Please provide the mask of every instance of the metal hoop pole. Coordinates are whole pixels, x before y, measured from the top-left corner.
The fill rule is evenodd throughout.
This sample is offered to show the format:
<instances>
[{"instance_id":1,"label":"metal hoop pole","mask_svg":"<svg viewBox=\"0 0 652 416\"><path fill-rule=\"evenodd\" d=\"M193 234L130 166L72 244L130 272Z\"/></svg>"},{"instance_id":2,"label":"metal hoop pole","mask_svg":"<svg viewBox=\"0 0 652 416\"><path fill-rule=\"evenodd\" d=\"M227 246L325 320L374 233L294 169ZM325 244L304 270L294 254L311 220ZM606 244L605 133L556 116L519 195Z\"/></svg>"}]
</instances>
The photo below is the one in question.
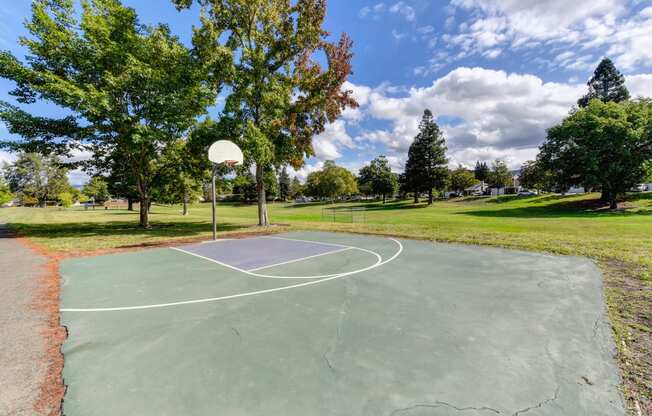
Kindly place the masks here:
<instances>
[{"instance_id":1,"label":"metal hoop pole","mask_svg":"<svg viewBox=\"0 0 652 416\"><path fill-rule=\"evenodd\" d=\"M217 229L216 206L216 177L215 166L213 166L212 179L212 224L213 228L212 229L213 239L215 242L217 235Z\"/></svg>"}]
</instances>

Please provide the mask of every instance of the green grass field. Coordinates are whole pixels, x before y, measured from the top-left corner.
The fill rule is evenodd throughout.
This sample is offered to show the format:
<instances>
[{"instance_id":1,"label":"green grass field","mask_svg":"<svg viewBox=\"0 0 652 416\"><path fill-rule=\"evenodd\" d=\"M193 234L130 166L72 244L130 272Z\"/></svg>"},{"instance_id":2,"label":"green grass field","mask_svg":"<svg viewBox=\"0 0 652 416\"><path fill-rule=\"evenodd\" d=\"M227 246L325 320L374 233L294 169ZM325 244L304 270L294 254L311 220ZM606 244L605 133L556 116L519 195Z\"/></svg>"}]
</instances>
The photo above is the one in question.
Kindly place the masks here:
<instances>
[{"instance_id":1,"label":"green grass field","mask_svg":"<svg viewBox=\"0 0 652 416\"><path fill-rule=\"evenodd\" d=\"M624 378L625 394L628 399L637 396L642 406L652 408L652 364L649 357L652 352L652 193L630 196L623 209L613 212L597 209L593 202L597 195L567 196L548 195L536 197L471 198L437 202L431 206L406 202L377 203L310 204L298 205L279 203L270 204L270 218L275 225L267 231L312 229L385 234L450 242L489 245L591 257L599 263L605 276L605 294L614 331ZM181 216L179 207L154 206L152 216L153 230L137 229L138 213L124 210L36 208L10 208L0 210L0 222L7 222L18 233L51 250L74 253L160 243L164 241L205 238L210 236L210 204L198 204L191 207L189 216ZM221 234L259 231L256 225L256 206L221 204L218 209ZM351 207L365 207L366 222L350 223L344 213L334 223L331 215L323 215L323 208L347 209Z\"/></svg>"}]
</instances>

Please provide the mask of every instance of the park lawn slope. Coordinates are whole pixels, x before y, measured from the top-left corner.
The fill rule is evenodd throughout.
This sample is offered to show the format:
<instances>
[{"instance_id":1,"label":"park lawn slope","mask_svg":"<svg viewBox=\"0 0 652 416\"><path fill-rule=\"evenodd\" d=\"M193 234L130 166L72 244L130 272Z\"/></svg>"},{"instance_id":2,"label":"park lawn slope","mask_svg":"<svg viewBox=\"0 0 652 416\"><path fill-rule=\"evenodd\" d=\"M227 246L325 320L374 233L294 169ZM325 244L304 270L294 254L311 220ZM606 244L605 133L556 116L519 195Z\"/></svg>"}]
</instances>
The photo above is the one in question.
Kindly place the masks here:
<instances>
[{"instance_id":1,"label":"park lawn slope","mask_svg":"<svg viewBox=\"0 0 652 416\"><path fill-rule=\"evenodd\" d=\"M260 230L256 225L256 206L220 204L218 214L221 235L308 229L392 235L446 242L487 245L591 257L599 263L605 276L605 295L618 349L618 357L623 376L624 392L631 414L637 414L637 405L643 414L652 414L652 308L652 194L632 194L617 212L605 210L595 203L596 194L579 196L549 195L534 197L469 198L437 202L430 206L403 201L387 203L295 204L270 203L270 218L277 225ZM179 241L205 239L210 237L210 205L198 204L191 207L189 215L182 217L180 207L154 206L151 220L153 230L137 229L138 213L124 210L37 208L12 208L0 210L0 222L7 222L15 232L50 250L70 254L153 245ZM365 221L352 222L346 212L351 208L364 209ZM333 222L332 207L339 213Z\"/></svg>"}]
</instances>

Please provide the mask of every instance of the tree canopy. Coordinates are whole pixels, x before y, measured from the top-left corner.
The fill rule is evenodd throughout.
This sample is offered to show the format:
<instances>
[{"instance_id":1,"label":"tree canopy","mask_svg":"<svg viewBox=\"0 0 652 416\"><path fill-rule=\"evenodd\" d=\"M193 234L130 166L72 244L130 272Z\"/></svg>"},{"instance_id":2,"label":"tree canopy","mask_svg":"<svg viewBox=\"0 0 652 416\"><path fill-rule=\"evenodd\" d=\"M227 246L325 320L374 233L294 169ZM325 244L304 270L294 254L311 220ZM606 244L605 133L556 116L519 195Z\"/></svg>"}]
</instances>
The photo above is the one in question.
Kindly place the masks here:
<instances>
[{"instance_id":1,"label":"tree canopy","mask_svg":"<svg viewBox=\"0 0 652 416\"><path fill-rule=\"evenodd\" d=\"M360 169L358 179L358 186L361 191L367 194L381 195L384 204L387 194L391 196L398 190L398 176L392 172L387 158L382 155L370 161L370 164L365 166Z\"/></svg>"},{"instance_id":2,"label":"tree canopy","mask_svg":"<svg viewBox=\"0 0 652 416\"><path fill-rule=\"evenodd\" d=\"M278 178L279 194L280 199L284 201L290 196L291 184L290 176L288 175L286 166L283 166Z\"/></svg>"},{"instance_id":3,"label":"tree canopy","mask_svg":"<svg viewBox=\"0 0 652 416\"><path fill-rule=\"evenodd\" d=\"M99 176L93 176L90 180L83 188L82 193L89 198L91 198L96 203L103 203L110 199L110 195L108 191L108 187L107 183L105 179Z\"/></svg>"},{"instance_id":4,"label":"tree canopy","mask_svg":"<svg viewBox=\"0 0 652 416\"><path fill-rule=\"evenodd\" d=\"M405 188L412 190L415 194L415 203L418 198L418 193L423 192L427 192L429 196L428 203L432 205L433 199L433 189L443 189L445 185L448 174L445 139L430 110L425 110L419 126L419 132L410 147L408 153L408 158L405 168Z\"/></svg>"},{"instance_id":5,"label":"tree canopy","mask_svg":"<svg viewBox=\"0 0 652 416\"><path fill-rule=\"evenodd\" d=\"M614 101L615 102L620 102L628 100L630 96L629 92L625 85L625 78L616 68L612 61L605 57L599 64L595 70L593 75L587 83L589 89L588 93L578 100L579 107L586 107L592 99L598 99L604 102Z\"/></svg>"},{"instance_id":6,"label":"tree canopy","mask_svg":"<svg viewBox=\"0 0 652 416\"><path fill-rule=\"evenodd\" d=\"M11 132L23 136L23 142L5 142L6 147L65 155L78 148L93 153L92 165L99 169L107 166L106 158L123 158L139 194L140 202L140 226L149 227L148 209L152 196L152 187L161 171L159 159L169 145L177 140L214 101L217 90L232 55L206 32L196 33L203 40L192 52L177 39L165 25L147 26L140 24L134 10L124 6L117 0L94 0L83 2L79 19L74 2L67 0L35 0L32 5L32 17L26 24L30 37L21 38L20 43L28 50L25 64L7 52L0 53L0 76L14 81L18 87L10 93L21 103L29 104L38 99L49 101L70 111L72 115L61 120L37 117L7 103L1 103L0 116Z\"/></svg>"},{"instance_id":7,"label":"tree canopy","mask_svg":"<svg viewBox=\"0 0 652 416\"><path fill-rule=\"evenodd\" d=\"M617 208L617 198L630 188L643 180L647 172L647 164L651 158L652 150L652 103L648 100L628 101L620 104L612 101L606 103L593 98L587 107L574 112L559 124L550 128L545 142L541 147L540 157L545 166L557 173L564 182L573 185L581 185L588 189L597 188L602 189L604 198L609 201L612 208Z\"/></svg>"},{"instance_id":8,"label":"tree canopy","mask_svg":"<svg viewBox=\"0 0 652 416\"><path fill-rule=\"evenodd\" d=\"M0 206L8 202L12 201L15 197L15 195L11 190L8 183L6 181L3 176L0 176Z\"/></svg>"},{"instance_id":9,"label":"tree canopy","mask_svg":"<svg viewBox=\"0 0 652 416\"><path fill-rule=\"evenodd\" d=\"M467 169L460 165L450 173L450 183L451 189L459 193L463 193L465 189L470 187L474 185L477 181L473 172Z\"/></svg>"},{"instance_id":10,"label":"tree canopy","mask_svg":"<svg viewBox=\"0 0 652 416\"><path fill-rule=\"evenodd\" d=\"M334 121L345 108L357 106L351 92L341 88L351 72L352 42L345 33L334 43L327 41L328 34L323 28L327 4L322 0L300 0L293 2L281 0L197 0L207 13L202 19L202 27L196 31L195 42L199 45L223 36L227 47L232 51L232 63L229 67L229 93L224 106L222 124L240 144L247 159L256 163L259 225L267 225L269 221L266 204L265 172L272 166L291 165L296 168L302 166L305 157L313 155L312 137L324 131L326 123ZM189 7L195 0L172 0L180 8ZM222 64L213 60L216 65Z\"/></svg>"},{"instance_id":11,"label":"tree canopy","mask_svg":"<svg viewBox=\"0 0 652 416\"><path fill-rule=\"evenodd\" d=\"M48 156L43 156L37 153L21 153L16 161L12 164L5 167L5 175L9 185L10 190L17 195L23 205L37 205L45 207L48 201L52 201L57 200L59 194L70 189L67 176L67 170L61 163L58 157L54 155Z\"/></svg>"},{"instance_id":12,"label":"tree canopy","mask_svg":"<svg viewBox=\"0 0 652 416\"><path fill-rule=\"evenodd\" d=\"M495 160L492 164L491 170L488 175L487 180L490 186L497 188L502 188L511 186L513 183L513 176L511 172L507 166L504 161L499 160Z\"/></svg>"},{"instance_id":13,"label":"tree canopy","mask_svg":"<svg viewBox=\"0 0 652 416\"><path fill-rule=\"evenodd\" d=\"M474 170L474 177L479 181L484 182L487 180L490 170L486 162L483 162L477 161Z\"/></svg>"},{"instance_id":14,"label":"tree canopy","mask_svg":"<svg viewBox=\"0 0 652 416\"><path fill-rule=\"evenodd\" d=\"M306 183L306 193L310 196L321 198L325 198L334 199L343 196L354 194L358 192L357 184L355 176L347 169L336 165L333 161L326 161L322 169L309 174Z\"/></svg>"}]
</instances>

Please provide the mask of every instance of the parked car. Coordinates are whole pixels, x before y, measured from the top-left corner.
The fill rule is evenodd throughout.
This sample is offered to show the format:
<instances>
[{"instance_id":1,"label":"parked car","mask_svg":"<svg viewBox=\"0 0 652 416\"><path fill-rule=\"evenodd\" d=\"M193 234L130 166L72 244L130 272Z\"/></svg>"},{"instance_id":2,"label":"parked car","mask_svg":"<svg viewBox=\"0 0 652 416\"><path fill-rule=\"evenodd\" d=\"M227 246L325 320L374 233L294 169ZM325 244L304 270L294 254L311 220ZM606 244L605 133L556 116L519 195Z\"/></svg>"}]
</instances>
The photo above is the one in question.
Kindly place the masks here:
<instances>
[{"instance_id":1,"label":"parked car","mask_svg":"<svg viewBox=\"0 0 652 416\"><path fill-rule=\"evenodd\" d=\"M518 193L519 196L533 196L537 195L537 193L533 191L529 190L523 190Z\"/></svg>"},{"instance_id":2,"label":"parked car","mask_svg":"<svg viewBox=\"0 0 652 416\"><path fill-rule=\"evenodd\" d=\"M631 187L631 191L636 192L644 192L648 190L648 188L646 184L641 184L637 185L632 188Z\"/></svg>"}]
</instances>

